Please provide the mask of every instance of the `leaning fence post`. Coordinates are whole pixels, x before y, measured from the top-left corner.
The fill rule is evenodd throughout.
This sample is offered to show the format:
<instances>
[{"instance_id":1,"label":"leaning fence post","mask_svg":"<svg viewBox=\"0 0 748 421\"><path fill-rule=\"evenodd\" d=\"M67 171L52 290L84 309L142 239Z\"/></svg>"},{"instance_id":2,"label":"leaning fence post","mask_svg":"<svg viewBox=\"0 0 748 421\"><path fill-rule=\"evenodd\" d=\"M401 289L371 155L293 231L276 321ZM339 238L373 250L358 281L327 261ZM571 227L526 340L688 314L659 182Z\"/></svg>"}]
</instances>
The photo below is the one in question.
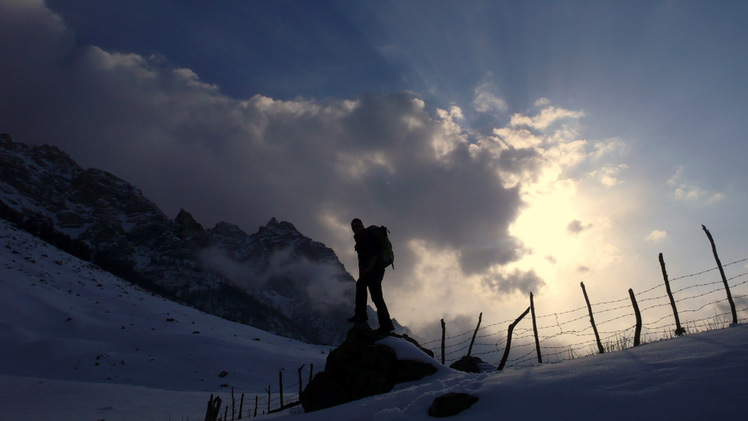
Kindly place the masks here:
<instances>
[{"instance_id":1,"label":"leaning fence post","mask_svg":"<svg viewBox=\"0 0 748 421\"><path fill-rule=\"evenodd\" d=\"M241 396L239 414L238 419L240 420L242 419L243 407L245 394L243 393L242 392Z\"/></svg>"},{"instance_id":2,"label":"leaning fence post","mask_svg":"<svg viewBox=\"0 0 748 421\"><path fill-rule=\"evenodd\" d=\"M635 335L634 340L634 346L640 345L640 340L642 325L642 320L641 315L633 290L630 289L628 290L630 297L634 310L636 319Z\"/></svg>"},{"instance_id":3,"label":"leaning fence post","mask_svg":"<svg viewBox=\"0 0 748 421\"><path fill-rule=\"evenodd\" d=\"M531 313L532 319L533 329L535 340L536 350L538 362L542 364L542 359L541 355L539 338L536 320L533 293L530 293L530 303Z\"/></svg>"},{"instance_id":4,"label":"leaning fence post","mask_svg":"<svg viewBox=\"0 0 748 421\"><path fill-rule=\"evenodd\" d=\"M661 252L659 255L659 260L666 288L674 315L676 326L675 335L680 336L685 333L685 329L681 327L678 313L675 300L671 291L665 264L663 255Z\"/></svg>"},{"instance_id":5,"label":"leaning fence post","mask_svg":"<svg viewBox=\"0 0 748 421\"><path fill-rule=\"evenodd\" d=\"M736 309L731 293L722 265L717 252L715 243L711 234L707 228L703 224L702 227L708 238L711 244L712 249L714 257L718 266L721 277L726 290L728 301L730 305L733 320L733 324L738 324Z\"/></svg>"},{"instance_id":6,"label":"leaning fence post","mask_svg":"<svg viewBox=\"0 0 748 421\"><path fill-rule=\"evenodd\" d=\"M302 369L304 368L305 364L298 368L298 372L299 390L299 396L300 398L303 391L302 380L303 382L302 375Z\"/></svg>"},{"instance_id":7,"label":"leaning fence post","mask_svg":"<svg viewBox=\"0 0 748 421\"><path fill-rule=\"evenodd\" d=\"M528 307L514 322L509 325L505 349L500 363L497 370L503 370L509 355L511 343L512 333L515 327L521 320L525 316L530 312L530 307Z\"/></svg>"},{"instance_id":8,"label":"leaning fence post","mask_svg":"<svg viewBox=\"0 0 748 421\"><path fill-rule=\"evenodd\" d=\"M444 319L441 319L441 327L442 331L441 342L441 364L444 365L445 363L445 324Z\"/></svg>"},{"instance_id":9,"label":"leaning fence post","mask_svg":"<svg viewBox=\"0 0 748 421\"><path fill-rule=\"evenodd\" d=\"M217 396L214 398L213 394L211 394L208 404L206 412L205 421L217 421L220 411L221 403L221 398Z\"/></svg>"},{"instance_id":10,"label":"leaning fence post","mask_svg":"<svg viewBox=\"0 0 748 421\"><path fill-rule=\"evenodd\" d=\"M482 320L482 311L479 316L478 324L477 325L471 340L467 354L467 357L471 355L473 345Z\"/></svg>"},{"instance_id":11,"label":"leaning fence post","mask_svg":"<svg viewBox=\"0 0 748 421\"><path fill-rule=\"evenodd\" d=\"M587 305L590 318L590 322L592 326L594 334L595 335L598 348L600 354L603 354L605 351L600 339L599 334L597 330L590 302L583 282L579 282L583 291L584 297Z\"/></svg>"}]
</instances>

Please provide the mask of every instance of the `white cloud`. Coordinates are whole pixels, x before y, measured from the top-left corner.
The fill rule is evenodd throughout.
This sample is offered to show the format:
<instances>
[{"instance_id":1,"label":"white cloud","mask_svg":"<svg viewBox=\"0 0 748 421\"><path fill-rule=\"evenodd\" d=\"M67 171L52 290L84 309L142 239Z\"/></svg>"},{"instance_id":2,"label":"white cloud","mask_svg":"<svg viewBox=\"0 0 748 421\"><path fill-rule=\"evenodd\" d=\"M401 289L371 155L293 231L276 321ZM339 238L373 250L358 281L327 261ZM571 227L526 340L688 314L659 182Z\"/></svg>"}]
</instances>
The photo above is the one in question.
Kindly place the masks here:
<instances>
[{"instance_id":1,"label":"white cloud","mask_svg":"<svg viewBox=\"0 0 748 421\"><path fill-rule=\"evenodd\" d=\"M593 152L591 152L591 159L601 159L607 156L615 154L623 154L629 151L629 146L623 141L619 139L607 139L609 140L599 141L594 143L593 148Z\"/></svg>"},{"instance_id":2,"label":"white cloud","mask_svg":"<svg viewBox=\"0 0 748 421\"><path fill-rule=\"evenodd\" d=\"M605 165L598 169L591 172L590 175L592 178L598 180L600 184L609 187L615 186L623 182L621 180L618 175L629 168L627 164L619 164L617 165Z\"/></svg>"},{"instance_id":3,"label":"white cloud","mask_svg":"<svg viewBox=\"0 0 748 421\"><path fill-rule=\"evenodd\" d=\"M585 115L585 113L581 111L574 111L550 106L542 109L538 115L534 116L529 116L522 114L513 114L510 122L510 126L525 126L534 129L541 130L545 130L555 123L567 119L577 120Z\"/></svg>"},{"instance_id":4,"label":"white cloud","mask_svg":"<svg viewBox=\"0 0 748 421\"><path fill-rule=\"evenodd\" d=\"M668 234L666 231L662 230L653 230L646 238L646 242L658 243L663 241L668 238Z\"/></svg>"},{"instance_id":5,"label":"white cloud","mask_svg":"<svg viewBox=\"0 0 748 421\"><path fill-rule=\"evenodd\" d=\"M677 200L695 202L708 205L713 204L722 200L726 197L724 193L712 191L703 188L697 183L687 179L684 176L684 170L683 166L679 166L674 174L667 182L673 189L673 197Z\"/></svg>"},{"instance_id":6,"label":"white cloud","mask_svg":"<svg viewBox=\"0 0 748 421\"><path fill-rule=\"evenodd\" d=\"M508 108L506 101L501 98L497 93L497 89L491 82L484 82L474 89L474 96L473 105L477 112L486 113L505 112Z\"/></svg>"}]
</instances>

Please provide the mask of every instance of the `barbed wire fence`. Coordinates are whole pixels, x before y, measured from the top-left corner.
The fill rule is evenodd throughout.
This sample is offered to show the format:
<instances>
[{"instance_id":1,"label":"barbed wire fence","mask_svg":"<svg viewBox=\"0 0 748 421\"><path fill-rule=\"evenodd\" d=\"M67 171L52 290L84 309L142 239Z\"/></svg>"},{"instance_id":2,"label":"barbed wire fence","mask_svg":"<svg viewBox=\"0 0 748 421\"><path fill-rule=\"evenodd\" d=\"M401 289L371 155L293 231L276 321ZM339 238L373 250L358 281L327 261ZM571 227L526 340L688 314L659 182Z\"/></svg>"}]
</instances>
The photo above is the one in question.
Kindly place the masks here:
<instances>
[{"instance_id":1,"label":"barbed wire fence","mask_svg":"<svg viewBox=\"0 0 748 421\"><path fill-rule=\"evenodd\" d=\"M668 279L662 259L661 261L665 283L653 282L652 287L640 292L622 291L620 299L585 304L573 309L559 312L545 313L530 300L530 306L518 319L501 321L482 326L482 312L476 328L449 336L445 335L446 327L442 319L442 337L421 343L423 347L435 350L436 358L446 364L451 364L465 356L477 357L495 367L517 369L564 361L604 352L613 352L633 347L640 334L642 344L675 337L680 335L724 328L748 317L748 257L721 265L712 241L717 266ZM313 379L313 365L306 369L299 367L292 383L283 386L292 373L285 369L279 371L278 384L269 383L263 393L256 393L251 397L238 397L231 390L231 401L222 403L219 397L211 395L205 420L220 421L237 420L266 415L299 406L301 390ZM522 319L532 309L533 321ZM679 316L684 316L685 326L680 325ZM585 300L588 293L582 284ZM733 271L728 278L725 269Z\"/></svg>"},{"instance_id":2,"label":"barbed wire fence","mask_svg":"<svg viewBox=\"0 0 748 421\"><path fill-rule=\"evenodd\" d=\"M697 272L676 277L654 285L646 290L636 293L637 308L632 306L633 291L629 294L622 290L620 299L594 303L565 311L543 314L542 309L536 317L536 329L527 321L523 321L514 328L510 337L506 327L521 320L506 320L480 327L476 333L472 330L424 342L423 346L442 351L438 357L447 364L468 355L480 358L496 366L502 365L497 359L506 349L508 340L511 341L511 357L504 367L526 367L541 364L538 349L544 363L551 363L599 353L598 343L602 345L602 352L616 351L632 347L637 336L636 311L640 312L641 324L639 328L642 343L672 338L680 333L692 333L723 328L748 316L748 257L728 263ZM725 268L735 272L728 278L724 273ZM684 316L685 326L680 327L679 316ZM595 323L590 310L594 310Z\"/></svg>"},{"instance_id":3,"label":"barbed wire fence","mask_svg":"<svg viewBox=\"0 0 748 421\"><path fill-rule=\"evenodd\" d=\"M220 421L239 420L262 416L294 408L300 405L300 398L302 390L310 382L314 375L314 367L311 363L307 369L305 364L297 368L295 374L285 368L280 370L276 384L270 383L265 387L263 392L255 393L235 393L233 386L228 397L224 396L225 403L219 394L211 394L208 401L205 419L207 421ZM294 380L289 385L288 381L290 375Z\"/></svg>"}]
</instances>

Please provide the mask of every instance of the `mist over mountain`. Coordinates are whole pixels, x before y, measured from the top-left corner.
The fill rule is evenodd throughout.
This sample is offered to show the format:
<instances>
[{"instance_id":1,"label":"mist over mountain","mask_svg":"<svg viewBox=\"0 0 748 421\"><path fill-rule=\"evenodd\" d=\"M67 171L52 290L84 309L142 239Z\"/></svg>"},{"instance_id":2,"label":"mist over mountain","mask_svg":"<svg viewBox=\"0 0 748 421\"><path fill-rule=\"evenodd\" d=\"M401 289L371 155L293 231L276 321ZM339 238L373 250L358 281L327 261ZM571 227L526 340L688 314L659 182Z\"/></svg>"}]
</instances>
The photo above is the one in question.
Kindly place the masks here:
<instances>
[{"instance_id":1,"label":"mist over mountain","mask_svg":"<svg viewBox=\"0 0 748 421\"><path fill-rule=\"evenodd\" d=\"M84 169L62 150L53 146L38 146L15 142L6 133L0 139L0 216L54 245L148 290L211 314L257 327L283 336L319 344L334 344L342 339L348 327L346 321L352 305L354 282L332 249L303 235L292 223L273 219L250 235L233 224L224 221L207 230L184 209L172 219L166 215L136 187L112 174L92 168Z\"/></svg>"}]
</instances>

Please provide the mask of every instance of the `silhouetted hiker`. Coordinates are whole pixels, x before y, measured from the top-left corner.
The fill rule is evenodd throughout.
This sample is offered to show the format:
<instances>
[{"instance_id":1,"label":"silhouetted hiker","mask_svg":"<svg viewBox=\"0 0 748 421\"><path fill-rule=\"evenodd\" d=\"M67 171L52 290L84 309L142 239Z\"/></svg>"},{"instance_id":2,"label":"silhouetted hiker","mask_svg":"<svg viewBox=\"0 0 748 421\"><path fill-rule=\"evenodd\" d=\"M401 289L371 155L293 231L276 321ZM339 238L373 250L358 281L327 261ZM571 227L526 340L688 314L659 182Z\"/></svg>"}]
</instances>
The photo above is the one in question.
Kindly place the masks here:
<instances>
[{"instance_id":1,"label":"silhouetted hiker","mask_svg":"<svg viewBox=\"0 0 748 421\"><path fill-rule=\"evenodd\" d=\"M384 300L382 290L382 282L386 265L382 257L382 245L373 230L379 227L373 227L365 228L361 220L357 218L352 220L351 226L354 233L355 249L358 255L359 277L356 283L355 314L348 321L354 323L365 323L368 319L366 310L368 301L367 288L376 307L379 324L378 331L387 332L393 331L394 327Z\"/></svg>"}]
</instances>

